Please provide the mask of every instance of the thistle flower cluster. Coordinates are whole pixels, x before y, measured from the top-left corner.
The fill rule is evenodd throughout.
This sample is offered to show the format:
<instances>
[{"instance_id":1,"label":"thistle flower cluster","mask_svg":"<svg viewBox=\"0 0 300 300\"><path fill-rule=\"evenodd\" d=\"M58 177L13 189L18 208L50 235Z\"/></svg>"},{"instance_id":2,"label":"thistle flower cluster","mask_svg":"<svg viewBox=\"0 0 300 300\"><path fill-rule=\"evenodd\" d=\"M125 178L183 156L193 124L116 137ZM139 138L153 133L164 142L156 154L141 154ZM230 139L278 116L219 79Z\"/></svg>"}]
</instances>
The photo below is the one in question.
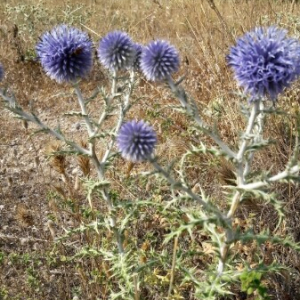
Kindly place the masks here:
<instances>
[{"instance_id":1,"label":"thistle flower cluster","mask_svg":"<svg viewBox=\"0 0 300 300\"><path fill-rule=\"evenodd\" d=\"M37 44L36 49L37 55L43 68L50 77L58 82L70 82L83 77L92 69L92 43L87 34L75 28L64 25L59 25L49 32L46 32L41 38L39 43Z\"/></svg>"},{"instance_id":2,"label":"thistle flower cluster","mask_svg":"<svg viewBox=\"0 0 300 300\"><path fill-rule=\"evenodd\" d=\"M139 71L141 68L141 58L143 50L143 46L141 44L135 43L134 45L135 51L135 55L133 64L133 68L135 71Z\"/></svg>"},{"instance_id":3,"label":"thistle flower cluster","mask_svg":"<svg viewBox=\"0 0 300 300\"><path fill-rule=\"evenodd\" d=\"M140 69L148 80L157 81L161 81L169 77L173 73L177 71L179 67L179 56L176 48L165 41L159 40L151 42L146 46L141 45L133 42L126 33L118 31L114 31L105 36L99 43L98 56L101 63L107 68L114 71L132 68L137 71Z\"/></svg>"},{"instance_id":4,"label":"thistle flower cluster","mask_svg":"<svg viewBox=\"0 0 300 300\"><path fill-rule=\"evenodd\" d=\"M174 72L178 71L179 65L179 56L177 51L175 47L171 45L167 42L162 40L158 40L149 43L142 53L141 60L141 68L145 76L148 80L157 81L161 81L169 77Z\"/></svg>"},{"instance_id":5,"label":"thistle flower cluster","mask_svg":"<svg viewBox=\"0 0 300 300\"><path fill-rule=\"evenodd\" d=\"M119 31L116 31L109 33L100 41L98 49L98 56L101 63L108 69L116 71L129 68L133 65L135 57L136 52L135 45L127 34L123 32Z\"/></svg>"},{"instance_id":6,"label":"thistle flower cluster","mask_svg":"<svg viewBox=\"0 0 300 300\"><path fill-rule=\"evenodd\" d=\"M300 44L297 40L286 37L287 31L274 27L268 28L257 28L252 31L245 34L244 36L237 40L237 44L232 48L228 57L228 64L232 67L239 85L243 87L246 93L250 93L250 102L264 97L268 97L272 100L276 100L278 95L296 79L300 73Z\"/></svg>"},{"instance_id":7,"label":"thistle flower cluster","mask_svg":"<svg viewBox=\"0 0 300 300\"><path fill-rule=\"evenodd\" d=\"M127 70L131 68L137 71L142 71L148 80L157 81L161 81L167 78L179 69L179 56L176 48L165 41L159 40L151 42L146 46L133 42L126 32L118 31L114 31L109 33L100 40L97 50L99 60L104 67L112 71ZM75 28L64 25L59 25L49 32L47 32L41 37L39 42L36 47L37 55L43 68L49 76L59 82L69 82L86 76L91 69L92 65L92 43L87 34Z\"/></svg>"},{"instance_id":8,"label":"thistle flower cluster","mask_svg":"<svg viewBox=\"0 0 300 300\"><path fill-rule=\"evenodd\" d=\"M135 162L140 162L146 160L150 158L154 150L157 140L156 134L152 127L148 125L143 121L136 121L132 120L134 121L129 121L122 125L118 134L117 139L117 145L121 153L122 157L130 161Z\"/></svg>"},{"instance_id":9,"label":"thistle flower cluster","mask_svg":"<svg viewBox=\"0 0 300 300\"><path fill-rule=\"evenodd\" d=\"M237 40L237 44L231 48L230 53L227 58L228 65L232 67L237 81L244 88L245 92L250 94L250 102L265 97L276 100L278 95L300 75L300 43L296 40L286 36L287 31L274 27L267 28L257 28ZM147 79L153 81L162 81L170 78L173 73L178 71L180 62L178 52L174 46L163 40L156 40L151 42L146 46L133 42L126 32L114 31L109 33L100 40L97 50L99 60L104 67L114 72L131 69L142 72ZM73 81L87 75L92 66L92 43L87 34L75 28L61 25L43 35L36 47L37 54L43 67L48 75L59 82ZM144 160L150 157L153 152L157 140L153 129L142 121L137 122L131 121L123 125L117 137L117 144L123 157L135 162ZM3 76L3 69L0 65L0 81Z\"/></svg>"}]
</instances>

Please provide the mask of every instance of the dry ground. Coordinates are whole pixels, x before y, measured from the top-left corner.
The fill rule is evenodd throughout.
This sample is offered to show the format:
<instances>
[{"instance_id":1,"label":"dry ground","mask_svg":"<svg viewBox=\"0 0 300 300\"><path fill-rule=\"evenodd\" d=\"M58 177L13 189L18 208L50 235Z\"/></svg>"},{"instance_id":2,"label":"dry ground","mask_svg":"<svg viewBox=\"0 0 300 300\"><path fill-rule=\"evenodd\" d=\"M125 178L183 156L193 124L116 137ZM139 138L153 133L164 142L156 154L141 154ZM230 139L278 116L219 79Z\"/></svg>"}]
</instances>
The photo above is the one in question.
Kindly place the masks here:
<instances>
[{"instance_id":1,"label":"dry ground","mask_svg":"<svg viewBox=\"0 0 300 300\"><path fill-rule=\"evenodd\" d=\"M240 100L233 92L237 88L225 59L230 47L236 38L255 26L276 24L287 29L292 36L300 37L300 5L291 1L253 0L215 1L216 7L209 1L178 0L174 1L161 0L155 1L125 0L55 1L9 1L1 0L0 5L0 61L4 66L6 75L2 85L8 86L14 91L22 106L27 109L32 108L49 124L55 125L59 121L62 129L77 140L83 137L83 131L74 119L62 118L60 113L73 110L77 103L69 87L52 82L32 58L38 37L58 23L68 23L88 31L96 44L103 35L114 29L126 30L135 41L142 43L158 38L169 40L179 49L182 63L178 76L186 74L185 87L194 98L209 122L216 121L223 138L233 146L244 125L243 119L239 113ZM62 227L78 222L70 214L55 207L54 194L65 190L69 191L56 168L46 155L50 139L45 135L32 135L34 128L31 124L27 127L0 106L0 299L72 299L74 295L81 294L80 299L106 299L105 288L85 278L83 269L89 267L87 262L76 268L64 262L64 256L71 254L61 245L54 245L53 236L63 234ZM164 155L167 163L182 154L193 138L183 133L187 126L185 118L162 106L177 103L162 86L148 84L143 81L135 93L144 97L130 114L134 117L151 121L159 133L158 154ZM267 247L258 251L265 251L265 259L276 260L292 268L295 277L273 276L268 283L272 292L272 299L299 300L300 263L298 255L289 250ZM291 130L292 124L279 117L269 119L266 131L278 142L257 158L255 168L273 168L274 172L283 168L291 153ZM208 195L219 197L222 192L220 188L223 167L220 162L207 157L193 162L188 175L191 181L200 180ZM290 233L296 241L300 241L299 213L300 209L299 192L291 186L277 186L277 192L284 203L287 213L284 225L280 230L284 234ZM274 229L276 215L270 207L250 202L239 213L239 221L246 224L255 223L262 228ZM89 78L82 83L83 90L89 95L99 84L107 86L108 76L95 59L95 67ZM278 105L289 111L299 108L299 85L295 84L280 100ZM111 179L115 189L126 198L131 192L121 184L126 172L120 160ZM69 157L66 169L72 186L81 170L76 159ZM134 194L147 195L137 179L132 179L137 184ZM85 200L84 193L80 191L75 195L82 204ZM142 299L157 299L145 290ZM147 170L148 166L138 166L132 173ZM246 295L236 293L235 299L247 299ZM254 254L243 248L245 259ZM101 102L93 104L94 112L101 108ZM185 298L190 297L187 290L181 293Z\"/></svg>"}]
</instances>

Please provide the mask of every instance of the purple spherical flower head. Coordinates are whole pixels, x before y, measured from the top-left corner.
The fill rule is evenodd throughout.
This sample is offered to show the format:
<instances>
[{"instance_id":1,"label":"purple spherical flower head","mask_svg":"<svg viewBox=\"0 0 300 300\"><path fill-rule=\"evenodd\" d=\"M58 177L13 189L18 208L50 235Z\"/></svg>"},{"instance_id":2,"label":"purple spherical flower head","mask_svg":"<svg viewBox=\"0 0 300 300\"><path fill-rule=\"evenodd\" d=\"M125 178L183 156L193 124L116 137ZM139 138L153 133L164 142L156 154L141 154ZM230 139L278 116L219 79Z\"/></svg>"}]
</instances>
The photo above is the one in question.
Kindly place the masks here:
<instances>
[{"instance_id":1,"label":"purple spherical flower head","mask_svg":"<svg viewBox=\"0 0 300 300\"><path fill-rule=\"evenodd\" d=\"M0 62L0 80L1 82L4 76L4 70L2 65Z\"/></svg>"},{"instance_id":2,"label":"purple spherical flower head","mask_svg":"<svg viewBox=\"0 0 300 300\"><path fill-rule=\"evenodd\" d=\"M135 48L134 44L130 38L125 32L119 31L114 31L109 33L104 37L103 37L99 43L98 52L98 56L100 61L106 68L111 70L116 71L124 69L131 68L133 65L135 54Z\"/></svg>"},{"instance_id":3,"label":"purple spherical flower head","mask_svg":"<svg viewBox=\"0 0 300 300\"><path fill-rule=\"evenodd\" d=\"M282 92L284 88L289 86L291 82L297 78L300 74L300 45L298 41L294 39L286 37L287 31L274 27L267 28L257 28L238 39L236 46L232 47L230 53L227 58L229 66L233 68L236 79L240 86L244 87L246 93L250 93L250 101L254 101L263 97L267 97L274 101L276 100L278 95Z\"/></svg>"},{"instance_id":4,"label":"purple spherical flower head","mask_svg":"<svg viewBox=\"0 0 300 300\"><path fill-rule=\"evenodd\" d=\"M154 150L157 141L156 134L152 127L148 125L143 121L136 121L132 120L122 125L118 134L117 139L117 145L121 153L124 158L133 162L138 162L146 160L150 157Z\"/></svg>"},{"instance_id":5,"label":"purple spherical flower head","mask_svg":"<svg viewBox=\"0 0 300 300\"><path fill-rule=\"evenodd\" d=\"M133 67L135 71L139 71L141 67L141 57L143 49L143 46L141 44L135 43L134 46L135 50L135 54L133 63Z\"/></svg>"},{"instance_id":6,"label":"purple spherical flower head","mask_svg":"<svg viewBox=\"0 0 300 300\"><path fill-rule=\"evenodd\" d=\"M179 67L179 56L177 51L175 47L171 45L167 42L162 40L157 40L149 43L143 50L141 58L141 68L145 76L149 80L156 81L160 81L165 79L173 73L177 71Z\"/></svg>"},{"instance_id":7,"label":"purple spherical flower head","mask_svg":"<svg viewBox=\"0 0 300 300\"><path fill-rule=\"evenodd\" d=\"M59 82L67 82L74 81L87 75L92 66L92 43L87 34L75 28L64 25L59 25L49 32L45 32L36 47L37 55L44 69L49 76Z\"/></svg>"}]
</instances>

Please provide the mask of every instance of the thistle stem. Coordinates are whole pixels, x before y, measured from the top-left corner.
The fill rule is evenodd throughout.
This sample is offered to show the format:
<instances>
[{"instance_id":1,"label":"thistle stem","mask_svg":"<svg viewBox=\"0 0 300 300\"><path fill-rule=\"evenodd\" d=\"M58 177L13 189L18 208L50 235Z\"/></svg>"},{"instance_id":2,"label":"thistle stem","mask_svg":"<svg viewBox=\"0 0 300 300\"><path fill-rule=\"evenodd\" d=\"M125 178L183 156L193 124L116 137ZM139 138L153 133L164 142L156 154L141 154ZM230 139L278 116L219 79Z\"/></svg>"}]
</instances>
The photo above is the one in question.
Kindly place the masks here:
<instances>
[{"instance_id":1,"label":"thistle stem","mask_svg":"<svg viewBox=\"0 0 300 300\"><path fill-rule=\"evenodd\" d=\"M35 124L40 128L54 137L70 146L75 150L77 150L80 154L85 155L90 155L90 151L82 147L71 141L67 140L63 134L50 128L39 119L36 115L32 113L28 113L24 111L20 107L16 105L16 102L13 96L9 97L4 94L2 90L0 90L0 95L4 100L7 104L6 106L8 110L9 110L18 116L23 120L34 123ZM14 105L11 104L13 103Z\"/></svg>"},{"instance_id":2,"label":"thistle stem","mask_svg":"<svg viewBox=\"0 0 300 300\"><path fill-rule=\"evenodd\" d=\"M123 103L122 103L120 107L119 116L117 124L115 128L115 135L118 133L122 124L127 111L128 111L129 107L129 103L130 97L132 93L134 86L134 73L132 70L130 73L130 77L128 90L124 97ZM101 161L101 165L105 165L106 162L115 143L115 139L112 139Z\"/></svg>"},{"instance_id":3,"label":"thistle stem","mask_svg":"<svg viewBox=\"0 0 300 300\"><path fill-rule=\"evenodd\" d=\"M255 101L253 104L248 122L242 143L236 157L237 165L237 182L238 186L245 183L245 175L249 171L245 171L246 168L250 169L250 164L249 159L252 157L245 158L245 152L250 141L254 139L249 136L253 133L256 119L259 114L259 109L260 101ZM220 246L220 257L218 265L217 271L220 277L222 275L225 268L225 264L227 256L228 251L231 243L230 242L234 233L232 228L226 229L226 233L224 242ZM231 205L227 215L228 220L231 220L239 206L242 194L237 190L234 194L232 198ZM262 128L258 132L255 138L257 139L262 130Z\"/></svg>"},{"instance_id":4,"label":"thistle stem","mask_svg":"<svg viewBox=\"0 0 300 300\"><path fill-rule=\"evenodd\" d=\"M74 82L73 85L74 88L76 93L79 104L81 108L81 112L84 120L86 124L89 137L89 138L94 135L93 127L90 121L86 107L85 102L83 98L82 94L80 90L77 82Z\"/></svg>"},{"instance_id":5,"label":"thistle stem","mask_svg":"<svg viewBox=\"0 0 300 300\"><path fill-rule=\"evenodd\" d=\"M236 158L236 153L229 148L220 138L219 136L212 131L209 127L201 118L197 109L196 105L192 105L188 102L186 93L185 92L182 88L180 88L174 83L173 79L169 76L167 79L168 84L171 90L178 99L179 100L181 105L194 120L204 133L210 137L222 150L225 153L231 158Z\"/></svg>"},{"instance_id":6,"label":"thistle stem","mask_svg":"<svg viewBox=\"0 0 300 300\"><path fill-rule=\"evenodd\" d=\"M173 179L168 172L161 167L154 158L149 160L150 161L154 167L159 173L165 177L165 178L169 183L173 187L184 192L193 199L200 203L206 211L215 214L215 215L223 224L223 225L227 227L226 224L227 221L226 216L223 215L219 209L212 204L208 202L206 202L189 188L187 187L182 183Z\"/></svg>"},{"instance_id":7,"label":"thistle stem","mask_svg":"<svg viewBox=\"0 0 300 300\"><path fill-rule=\"evenodd\" d=\"M262 139L261 138L263 127L264 116L265 116L263 112L264 108L264 103L265 102L261 101L259 103L259 112L257 116L257 121L254 126L253 130L255 135L253 139L254 142L258 142ZM251 164L253 160L254 154L254 152L251 152L248 156L245 163L243 175L243 179L244 177L245 179L250 172L251 168Z\"/></svg>"},{"instance_id":8,"label":"thistle stem","mask_svg":"<svg viewBox=\"0 0 300 300\"><path fill-rule=\"evenodd\" d=\"M264 181L260 181L252 183L240 185L237 187L240 188L241 190L248 191L258 189L263 187L267 185L272 182L276 182L282 180L283 180L290 176L294 176L297 175L300 170L300 165L296 165L292 167L273 176L269 178Z\"/></svg>"},{"instance_id":9,"label":"thistle stem","mask_svg":"<svg viewBox=\"0 0 300 300\"><path fill-rule=\"evenodd\" d=\"M122 235L116 226L116 218L114 214L114 206L111 200L107 189L104 189L102 193L103 197L106 201L108 205L110 212L110 224L113 230L117 240L118 249L120 254L124 254L124 251ZM124 97L123 103L120 105L119 116L118 121L115 128L115 134L117 134L121 126L124 119L126 113L129 108L129 103L130 97L132 93L134 81L134 72L130 73L129 87L127 92ZM98 178L102 180L104 178L105 168L108 159L112 149L115 143L115 139L112 138L101 160L99 167L101 170L101 174ZM109 106L116 93L116 83L117 85L116 77L116 73L114 70L113 76L111 92L107 105ZM101 115L100 121L105 119L107 111L106 111Z\"/></svg>"},{"instance_id":10,"label":"thistle stem","mask_svg":"<svg viewBox=\"0 0 300 300\"><path fill-rule=\"evenodd\" d=\"M89 147L90 155L89 155L96 168L99 179L103 179L104 173L104 171L102 167L96 154L95 147L95 141L93 138L95 134L87 109L85 103L84 99L80 90L77 82L74 82L73 84L81 110L82 115L86 125L89 139Z\"/></svg>"},{"instance_id":11,"label":"thistle stem","mask_svg":"<svg viewBox=\"0 0 300 300\"><path fill-rule=\"evenodd\" d=\"M253 104L251 111L251 113L249 118L248 123L245 134L244 133L243 141L241 145L236 158L238 163L242 163L244 156L245 151L248 144L249 138L249 136L252 132L255 122L259 109L259 102L261 101L255 101Z\"/></svg>"}]
</instances>

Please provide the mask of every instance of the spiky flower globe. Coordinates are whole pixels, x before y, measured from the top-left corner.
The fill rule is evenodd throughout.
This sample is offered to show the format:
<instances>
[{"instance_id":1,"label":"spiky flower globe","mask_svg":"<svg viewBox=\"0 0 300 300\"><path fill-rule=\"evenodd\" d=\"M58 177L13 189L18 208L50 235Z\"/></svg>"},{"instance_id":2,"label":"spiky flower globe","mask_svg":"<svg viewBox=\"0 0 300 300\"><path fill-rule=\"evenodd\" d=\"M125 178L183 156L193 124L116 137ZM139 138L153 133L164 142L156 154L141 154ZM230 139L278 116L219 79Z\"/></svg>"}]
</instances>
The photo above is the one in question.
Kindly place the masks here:
<instances>
[{"instance_id":1,"label":"spiky flower globe","mask_svg":"<svg viewBox=\"0 0 300 300\"><path fill-rule=\"evenodd\" d=\"M100 40L98 50L98 56L100 61L104 67L113 71L124 70L133 67L133 65L135 54L135 48L134 44L131 39L126 32L118 31L114 31L109 33L104 37Z\"/></svg>"},{"instance_id":2,"label":"spiky flower globe","mask_svg":"<svg viewBox=\"0 0 300 300\"><path fill-rule=\"evenodd\" d=\"M232 67L239 85L243 87L246 93L250 93L250 102L266 97L275 101L280 93L294 81L300 75L300 45L297 40L286 36L287 31L274 27L263 28L259 27L250 32L246 33L244 36L237 40L237 44L231 48L230 53L227 58L229 66Z\"/></svg>"},{"instance_id":3,"label":"spiky flower globe","mask_svg":"<svg viewBox=\"0 0 300 300\"><path fill-rule=\"evenodd\" d=\"M135 43L134 46L135 50L135 54L133 63L133 67L135 71L140 71L141 65L141 57L143 49L143 46L141 44Z\"/></svg>"},{"instance_id":4,"label":"spiky flower globe","mask_svg":"<svg viewBox=\"0 0 300 300\"><path fill-rule=\"evenodd\" d=\"M138 121L132 120L122 125L118 134L117 139L117 145L121 153L122 157L132 162L139 162L144 161L151 157L155 147L157 140L156 134L152 127L143 121Z\"/></svg>"},{"instance_id":5,"label":"spiky flower globe","mask_svg":"<svg viewBox=\"0 0 300 300\"><path fill-rule=\"evenodd\" d=\"M69 82L74 81L79 78L85 77L92 67L92 43L87 34L75 28L64 25L60 25L48 32L44 33L36 47L37 55L43 68L50 77L60 83L63 82Z\"/></svg>"},{"instance_id":6,"label":"spiky flower globe","mask_svg":"<svg viewBox=\"0 0 300 300\"><path fill-rule=\"evenodd\" d=\"M0 80L1 82L4 77L4 70L2 65L0 62Z\"/></svg>"},{"instance_id":7,"label":"spiky flower globe","mask_svg":"<svg viewBox=\"0 0 300 300\"><path fill-rule=\"evenodd\" d=\"M141 67L142 71L147 79L153 81L161 81L169 77L174 72L178 71L179 65L179 55L175 47L171 45L166 41L162 40L157 40L149 43L143 50L141 58Z\"/></svg>"}]
</instances>

